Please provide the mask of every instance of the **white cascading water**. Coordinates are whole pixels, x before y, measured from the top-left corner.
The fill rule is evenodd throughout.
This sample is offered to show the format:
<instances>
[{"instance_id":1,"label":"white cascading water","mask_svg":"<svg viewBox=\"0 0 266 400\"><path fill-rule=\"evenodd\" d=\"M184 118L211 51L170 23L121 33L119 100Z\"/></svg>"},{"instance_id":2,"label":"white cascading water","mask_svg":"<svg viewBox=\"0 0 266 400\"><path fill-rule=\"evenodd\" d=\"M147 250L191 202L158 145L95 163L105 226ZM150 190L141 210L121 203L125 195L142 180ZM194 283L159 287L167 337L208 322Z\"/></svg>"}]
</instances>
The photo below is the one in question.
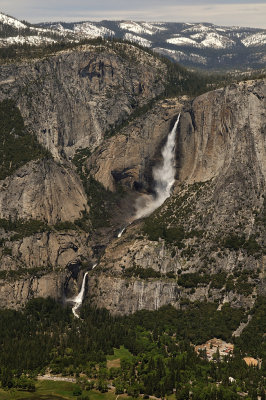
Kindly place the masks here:
<instances>
[{"instance_id":1,"label":"white cascading water","mask_svg":"<svg viewBox=\"0 0 266 400\"><path fill-rule=\"evenodd\" d=\"M122 228L119 232L117 236L119 239L121 237L126 228L125 226L124 228Z\"/></svg>"},{"instance_id":2,"label":"white cascading water","mask_svg":"<svg viewBox=\"0 0 266 400\"><path fill-rule=\"evenodd\" d=\"M149 215L164 203L165 200L169 197L171 193L171 189L174 183L175 179L175 143L177 127L180 119L180 113L172 130L169 134L165 145L162 150L162 154L163 160L161 164L153 168L153 176L155 183L155 196L148 195L144 196L137 200L136 207L137 211L133 220L145 217Z\"/></svg>"},{"instance_id":3,"label":"white cascading water","mask_svg":"<svg viewBox=\"0 0 266 400\"><path fill-rule=\"evenodd\" d=\"M84 275L80 292L78 294L75 298L71 300L74 304L72 311L75 317L79 318L79 316L76 311L81 306L83 299L85 290L86 278L88 274L88 272L87 271Z\"/></svg>"}]
</instances>

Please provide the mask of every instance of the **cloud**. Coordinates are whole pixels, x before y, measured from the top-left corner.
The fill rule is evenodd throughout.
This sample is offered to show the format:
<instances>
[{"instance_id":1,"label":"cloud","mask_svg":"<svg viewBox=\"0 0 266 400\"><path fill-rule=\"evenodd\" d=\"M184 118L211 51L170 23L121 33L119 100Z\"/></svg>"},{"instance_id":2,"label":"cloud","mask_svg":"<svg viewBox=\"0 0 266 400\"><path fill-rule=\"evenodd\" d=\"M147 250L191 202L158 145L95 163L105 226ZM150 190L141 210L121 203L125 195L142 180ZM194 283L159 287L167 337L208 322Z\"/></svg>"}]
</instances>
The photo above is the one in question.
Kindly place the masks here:
<instances>
[{"instance_id":1,"label":"cloud","mask_svg":"<svg viewBox=\"0 0 266 400\"><path fill-rule=\"evenodd\" d=\"M90 20L113 19L125 19L155 21L184 22L211 22L218 25L234 25L266 28L266 7L265 0L256 0L255 4L247 0L186 0L164 0L134 0L134 4L131 0L77 0L74 2L71 0L32 0L1 0L2 11L21 19L25 19L31 22L64 20L67 21Z\"/></svg>"}]
</instances>

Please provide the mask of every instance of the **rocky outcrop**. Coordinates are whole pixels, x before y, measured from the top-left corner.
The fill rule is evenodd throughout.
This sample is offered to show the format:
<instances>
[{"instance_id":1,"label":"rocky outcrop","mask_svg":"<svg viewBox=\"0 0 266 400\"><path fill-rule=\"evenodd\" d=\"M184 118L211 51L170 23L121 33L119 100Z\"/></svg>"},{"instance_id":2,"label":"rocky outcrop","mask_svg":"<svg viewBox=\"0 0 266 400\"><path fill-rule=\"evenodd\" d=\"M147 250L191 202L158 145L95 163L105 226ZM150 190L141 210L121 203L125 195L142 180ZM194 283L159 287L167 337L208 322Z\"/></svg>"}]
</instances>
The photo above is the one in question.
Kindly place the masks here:
<instances>
[{"instance_id":1,"label":"rocky outcrop","mask_svg":"<svg viewBox=\"0 0 266 400\"><path fill-rule=\"evenodd\" d=\"M5 242L5 248L11 249L10 254L6 255L2 254L1 263L2 270L15 270L25 268L52 270L56 270L71 266L80 265L85 255L90 255L90 250L86 246L87 236L85 233L73 231L64 232L50 231L51 232L36 233L35 235L24 237L19 240Z\"/></svg>"},{"instance_id":2,"label":"rocky outcrop","mask_svg":"<svg viewBox=\"0 0 266 400\"><path fill-rule=\"evenodd\" d=\"M249 236L256 231L255 215L263 212L266 174L265 154L266 116L266 84L265 80L254 82L245 82L202 95L193 101L191 109L183 114L180 123L180 132L178 136L177 157L177 177L180 182L184 181L189 183L212 180L212 184L209 189L208 196L205 196L203 202L199 201L197 206L199 210L205 207L208 214L204 218L204 227L212 232L235 230L237 225L241 225L240 231L245 232Z\"/></svg>"},{"instance_id":3,"label":"rocky outcrop","mask_svg":"<svg viewBox=\"0 0 266 400\"><path fill-rule=\"evenodd\" d=\"M209 240L203 239L200 244L189 239L188 246L184 245L184 250L195 247L193 257L187 257L175 246L171 246L163 240L155 241L150 241L138 234L141 229L141 222L128 228L121 239L116 239L107 249L99 264L88 278L88 286L87 301L98 307L108 308L114 314L128 314L142 309L155 310L164 305L170 304L177 308L183 307L190 302L201 301L210 301L222 304L229 302L234 307L252 307L257 293L262 294L261 288L257 281L256 289L252 280L254 288L249 295L231 290L225 291L225 283L218 289L212 285L212 277L224 271L227 276L236 271L241 259L243 270L247 265L251 273L261 268L261 260L255 260L240 252L227 252L221 255L221 250L209 250L213 243ZM209 280L203 284L187 285L179 284L179 279L187 274L196 274L203 271L210 276ZM212 260L207 269L203 267L208 260ZM265 277L262 271L261 278L262 282ZM153 271L157 272L156 276Z\"/></svg>"},{"instance_id":4,"label":"rocky outcrop","mask_svg":"<svg viewBox=\"0 0 266 400\"><path fill-rule=\"evenodd\" d=\"M32 161L25 165L18 170L11 176L0 182L0 218L13 219L32 219L44 221L50 224L54 224L60 221L73 221L80 218L84 212L89 210L85 193L81 181L70 165L60 165L51 160Z\"/></svg>"},{"instance_id":5,"label":"rocky outcrop","mask_svg":"<svg viewBox=\"0 0 266 400\"><path fill-rule=\"evenodd\" d=\"M88 295L91 299L94 305L100 308L108 308L112 313L121 315L133 313L140 310L145 309L153 311L166 304L170 304L179 309L180 303L181 291L174 282L159 280L142 280L135 278L126 280L118 277L106 276L101 276L98 278L94 276L88 278ZM112 293L110 293L108 288L112 287ZM203 294L202 298L204 302L206 297Z\"/></svg>"},{"instance_id":6,"label":"rocky outcrop","mask_svg":"<svg viewBox=\"0 0 266 400\"><path fill-rule=\"evenodd\" d=\"M257 176L262 176L264 180L266 175L265 154L265 123L266 113L265 108L266 100L266 82L262 80L257 82L251 81L232 85L228 87L204 94L196 98L189 109L183 113L180 120L177 150L178 168L177 180L190 182L205 181L218 176L225 176L229 170L240 169L244 164L255 170Z\"/></svg>"},{"instance_id":7,"label":"rocky outcrop","mask_svg":"<svg viewBox=\"0 0 266 400\"><path fill-rule=\"evenodd\" d=\"M106 131L128 117L136 107L143 105L153 98L162 93L167 74L165 65L157 58L131 45L119 43L103 43L99 45L85 45L74 50L59 51L56 55L15 65L5 65L0 67L0 100L7 98L14 98L29 129L37 135L38 141L51 151L54 157L58 158L62 156L72 157L77 149L88 147L93 150L102 142Z\"/></svg>"},{"instance_id":8,"label":"rocky outcrop","mask_svg":"<svg viewBox=\"0 0 266 400\"><path fill-rule=\"evenodd\" d=\"M60 232L54 231L39 233L13 241L5 240L5 247L0 250L0 307L20 307L33 297L52 297L58 300L63 301L78 293L82 280L83 273L82 268L85 264L87 269L92 267L92 250L87 247L87 233L74 231Z\"/></svg>"},{"instance_id":9,"label":"rocky outcrop","mask_svg":"<svg viewBox=\"0 0 266 400\"><path fill-rule=\"evenodd\" d=\"M209 286L195 288L191 296L191 289L185 289L181 287L174 281L162 279L149 279L143 280L136 277L126 280L122 278L105 275L97 278L95 275L88 278L88 289L87 294L88 300L95 306L99 308L106 308L116 315L127 315L143 309L153 311L161 307L169 304L178 309L183 308L191 302L217 302L221 304L229 303L234 307L252 308L255 302L253 298L231 292L227 297L224 297L220 290L213 291L212 295L209 294Z\"/></svg>"},{"instance_id":10,"label":"rocky outcrop","mask_svg":"<svg viewBox=\"0 0 266 400\"><path fill-rule=\"evenodd\" d=\"M34 276L23 277L11 280L7 279L0 279L0 307L16 308L21 308L29 299L36 297L45 297L43 298L51 297L57 300L62 300L64 297L64 285L66 278L66 273L57 271L45 274L42 276Z\"/></svg>"}]
</instances>

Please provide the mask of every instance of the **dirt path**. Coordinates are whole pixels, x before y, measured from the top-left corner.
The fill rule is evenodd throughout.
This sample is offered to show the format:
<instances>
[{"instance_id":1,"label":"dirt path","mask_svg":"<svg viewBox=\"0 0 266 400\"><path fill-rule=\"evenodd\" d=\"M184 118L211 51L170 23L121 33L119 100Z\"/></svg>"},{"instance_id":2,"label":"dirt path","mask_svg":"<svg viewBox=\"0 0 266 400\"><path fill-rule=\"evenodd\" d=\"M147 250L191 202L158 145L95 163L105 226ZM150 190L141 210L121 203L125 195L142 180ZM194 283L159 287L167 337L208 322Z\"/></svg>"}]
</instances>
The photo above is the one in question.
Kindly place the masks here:
<instances>
[{"instance_id":1,"label":"dirt path","mask_svg":"<svg viewBox=\"0 0 266 400\"><path fill-rule=\"evenodd\" d=\"M43 381L42 380L59 381L70 382L75 383L77 379L68 377L55 376L48 374L44 375L41 375L37 376L37 380Z\"/></svg>"}]
</instances>

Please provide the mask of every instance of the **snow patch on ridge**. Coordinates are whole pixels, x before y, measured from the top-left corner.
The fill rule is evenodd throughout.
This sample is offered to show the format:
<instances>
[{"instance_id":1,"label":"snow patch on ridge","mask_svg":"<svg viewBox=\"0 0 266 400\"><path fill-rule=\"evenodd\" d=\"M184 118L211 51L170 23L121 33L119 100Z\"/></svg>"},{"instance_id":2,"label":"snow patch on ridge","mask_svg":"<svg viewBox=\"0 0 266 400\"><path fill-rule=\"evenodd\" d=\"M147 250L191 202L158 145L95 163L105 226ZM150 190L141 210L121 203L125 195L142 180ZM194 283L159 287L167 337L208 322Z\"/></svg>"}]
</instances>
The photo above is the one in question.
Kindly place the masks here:
<instances>
[{"instance_id":1,"label":"snow patch on ridge","mask_svg":"<svg viewBox=\"0 0 266 400\"><path fill-rule=\"evenodd\" d=\"M23 29L27 28L27 26L21 22L16 19L12 17L10 17L2 13L0 13L0 22L4 24L6 24L15 28L19 29Z\"/></svg>"},{"instance_id":2,"label":"snow patch on ridge","mask_svg":"<svg viewBox=\"0 0 266 400\"><path fill-rule=\"evenodd\" d=\"M212 27L206 26L202 24L194 24L188 28L183 29L182 32L184 32L189 33L189 32L193 33L198 32L212 32L213 30L213 28Z\"/></svg>"},{"instance_id":3,"label":"snow patch on ridge","mask_svg":"<svg viewBox=\"0 0 266 400\"><path fill-rule=\"evenodd\" d=\"M135 42L145 47L151 47L151 42L148 40L139 36L131 34L132 33L125 33L124 38L125 39L129 41Z\"/></svg>"},{"instance_id":4,"label":"snow patch on ridge","mask_svg":"<svg viewBox=\"0 0 266 400\"><path fill-rule=\"evenodd\" d=\"M180 36L182 37L173 37L166 40L166 42L171 44L180 45L180 46L185 45L199 46L199 43L189 38Z\"/></svg>"},{"instance_id":5,"label":"snow patch on ridge","mask_svg":"<svg viewBox=\"0 0 266 400\"><path fill-rule=\"evenodd\" d=\"M163 24L157 23L149 23L145 22L139 23L131 21L126 21L128 22L122 22L118 25L121 29L130 31L139 34L152 35L156 33L158 31L163 31L168 29L161 25Z\"/></svg>"},{"instance_id":6,"label":"snow patch on ridge","mask_svg":"<svg viewBox=\"0 0 266 400\"><path fill-rule=\"evenodd\" d=\"M52 24L49 26L49 30L50 29L54 31L58 34L63 33L61 34L68 33L72 33L73 35L73 30L62 27L64 26L60 23L55 23L57 24ZM43 29L43 31L46 31L46 29Z\"/></svg>"},{"instance_id":7,"label":"snow patch on ridge","mask_svg":"<svg viewBox=\"0 0 266 400\"><path fill-rule=\"evenodd\" d=\"M144 27L137 23L131 22L123 22L119 24L120 28L124 30L128 30L135 33L140 34L147 34L152 35L154 32L150 29L146 27Z\"/></svg>"},{"instance_id":8,"label":"snow patch on ridge","mask_svg":"<svg viewBox=\"0 0 266 400\"><path fill-rule=\"evenodd\" d=\"M33 46L42 44L46 43L54 43L57 41L50 38L41 36L27 36L27 37L17 35L19 36L4 38L0 38L0 47L3 46L11 45L16 44L26 44L33 45Z\"/></svg>"},{"instance_id":9,"label":"snow patch on ridge","mask_svg":"<svg viewBox=\"0 0 266 400\"><path fill-rule=\"evenodd\" d=\"M200 48L208 48L223 49L232 47L234 45L234 41L224 36L220 35L215 32L208 32L206 35L206 32L200 32L192 35L189 38L184 36L177 36L166 40L167 43L173 44L181 46L192 46ZM202 40L199 42L195 40Z\"/></svg>"},{"instance_id":10,"label":"snow patch on ridge","mask_svg":"<svg viewBox=\"0 0 266 400\"><path fill-rule=\"evenodd\" d=\"M74 27L74 33L76 33L84 35L91 37L107 36L111 36L115 35L115 32L111 30L104 27L95 26L95 25L89 22L87 22L80 24L76 24Z\"/></svg>"},{"instance_id":11,"label":"snow patch on ridge","mask_svg":"<svg viewBox=\"0 0 266 400\"><path fill-rule=\"evenodd\" d=\"M207 34L205 39L199 44L204 47L210 47L218 49L222 49L226 48L231 47L234 45L234 42L228 38L218 34L214 32Z\"/></svg>"},{"instance_id":12,"label":"snow patch on ridge","mask_svg":"<svg viewBox=\"0 0 266 400\"><path fill-rule=\"evenodd\" d=\"M257 33L253 35L247 37L241 41L244 45L244 46L249 47L254 46L258 46L266 44L266 32L260 32L262 33Z\"/></svg>"},{"instance_id":13,"label":"snow patch on ridge","mask_svg":"<svg viewBox=\"0 0 266 400\"><path fill-rule=\"evenodd\" d=\"M206 65L207 63L207 58L197 54L193 53L185 53L179 50L175 50L163 48L154 48L153 50L158 52L161 54L171 56L174 60L178 62L187 61L195 62L199 64Z\"/></svg>"}]
</instances>

